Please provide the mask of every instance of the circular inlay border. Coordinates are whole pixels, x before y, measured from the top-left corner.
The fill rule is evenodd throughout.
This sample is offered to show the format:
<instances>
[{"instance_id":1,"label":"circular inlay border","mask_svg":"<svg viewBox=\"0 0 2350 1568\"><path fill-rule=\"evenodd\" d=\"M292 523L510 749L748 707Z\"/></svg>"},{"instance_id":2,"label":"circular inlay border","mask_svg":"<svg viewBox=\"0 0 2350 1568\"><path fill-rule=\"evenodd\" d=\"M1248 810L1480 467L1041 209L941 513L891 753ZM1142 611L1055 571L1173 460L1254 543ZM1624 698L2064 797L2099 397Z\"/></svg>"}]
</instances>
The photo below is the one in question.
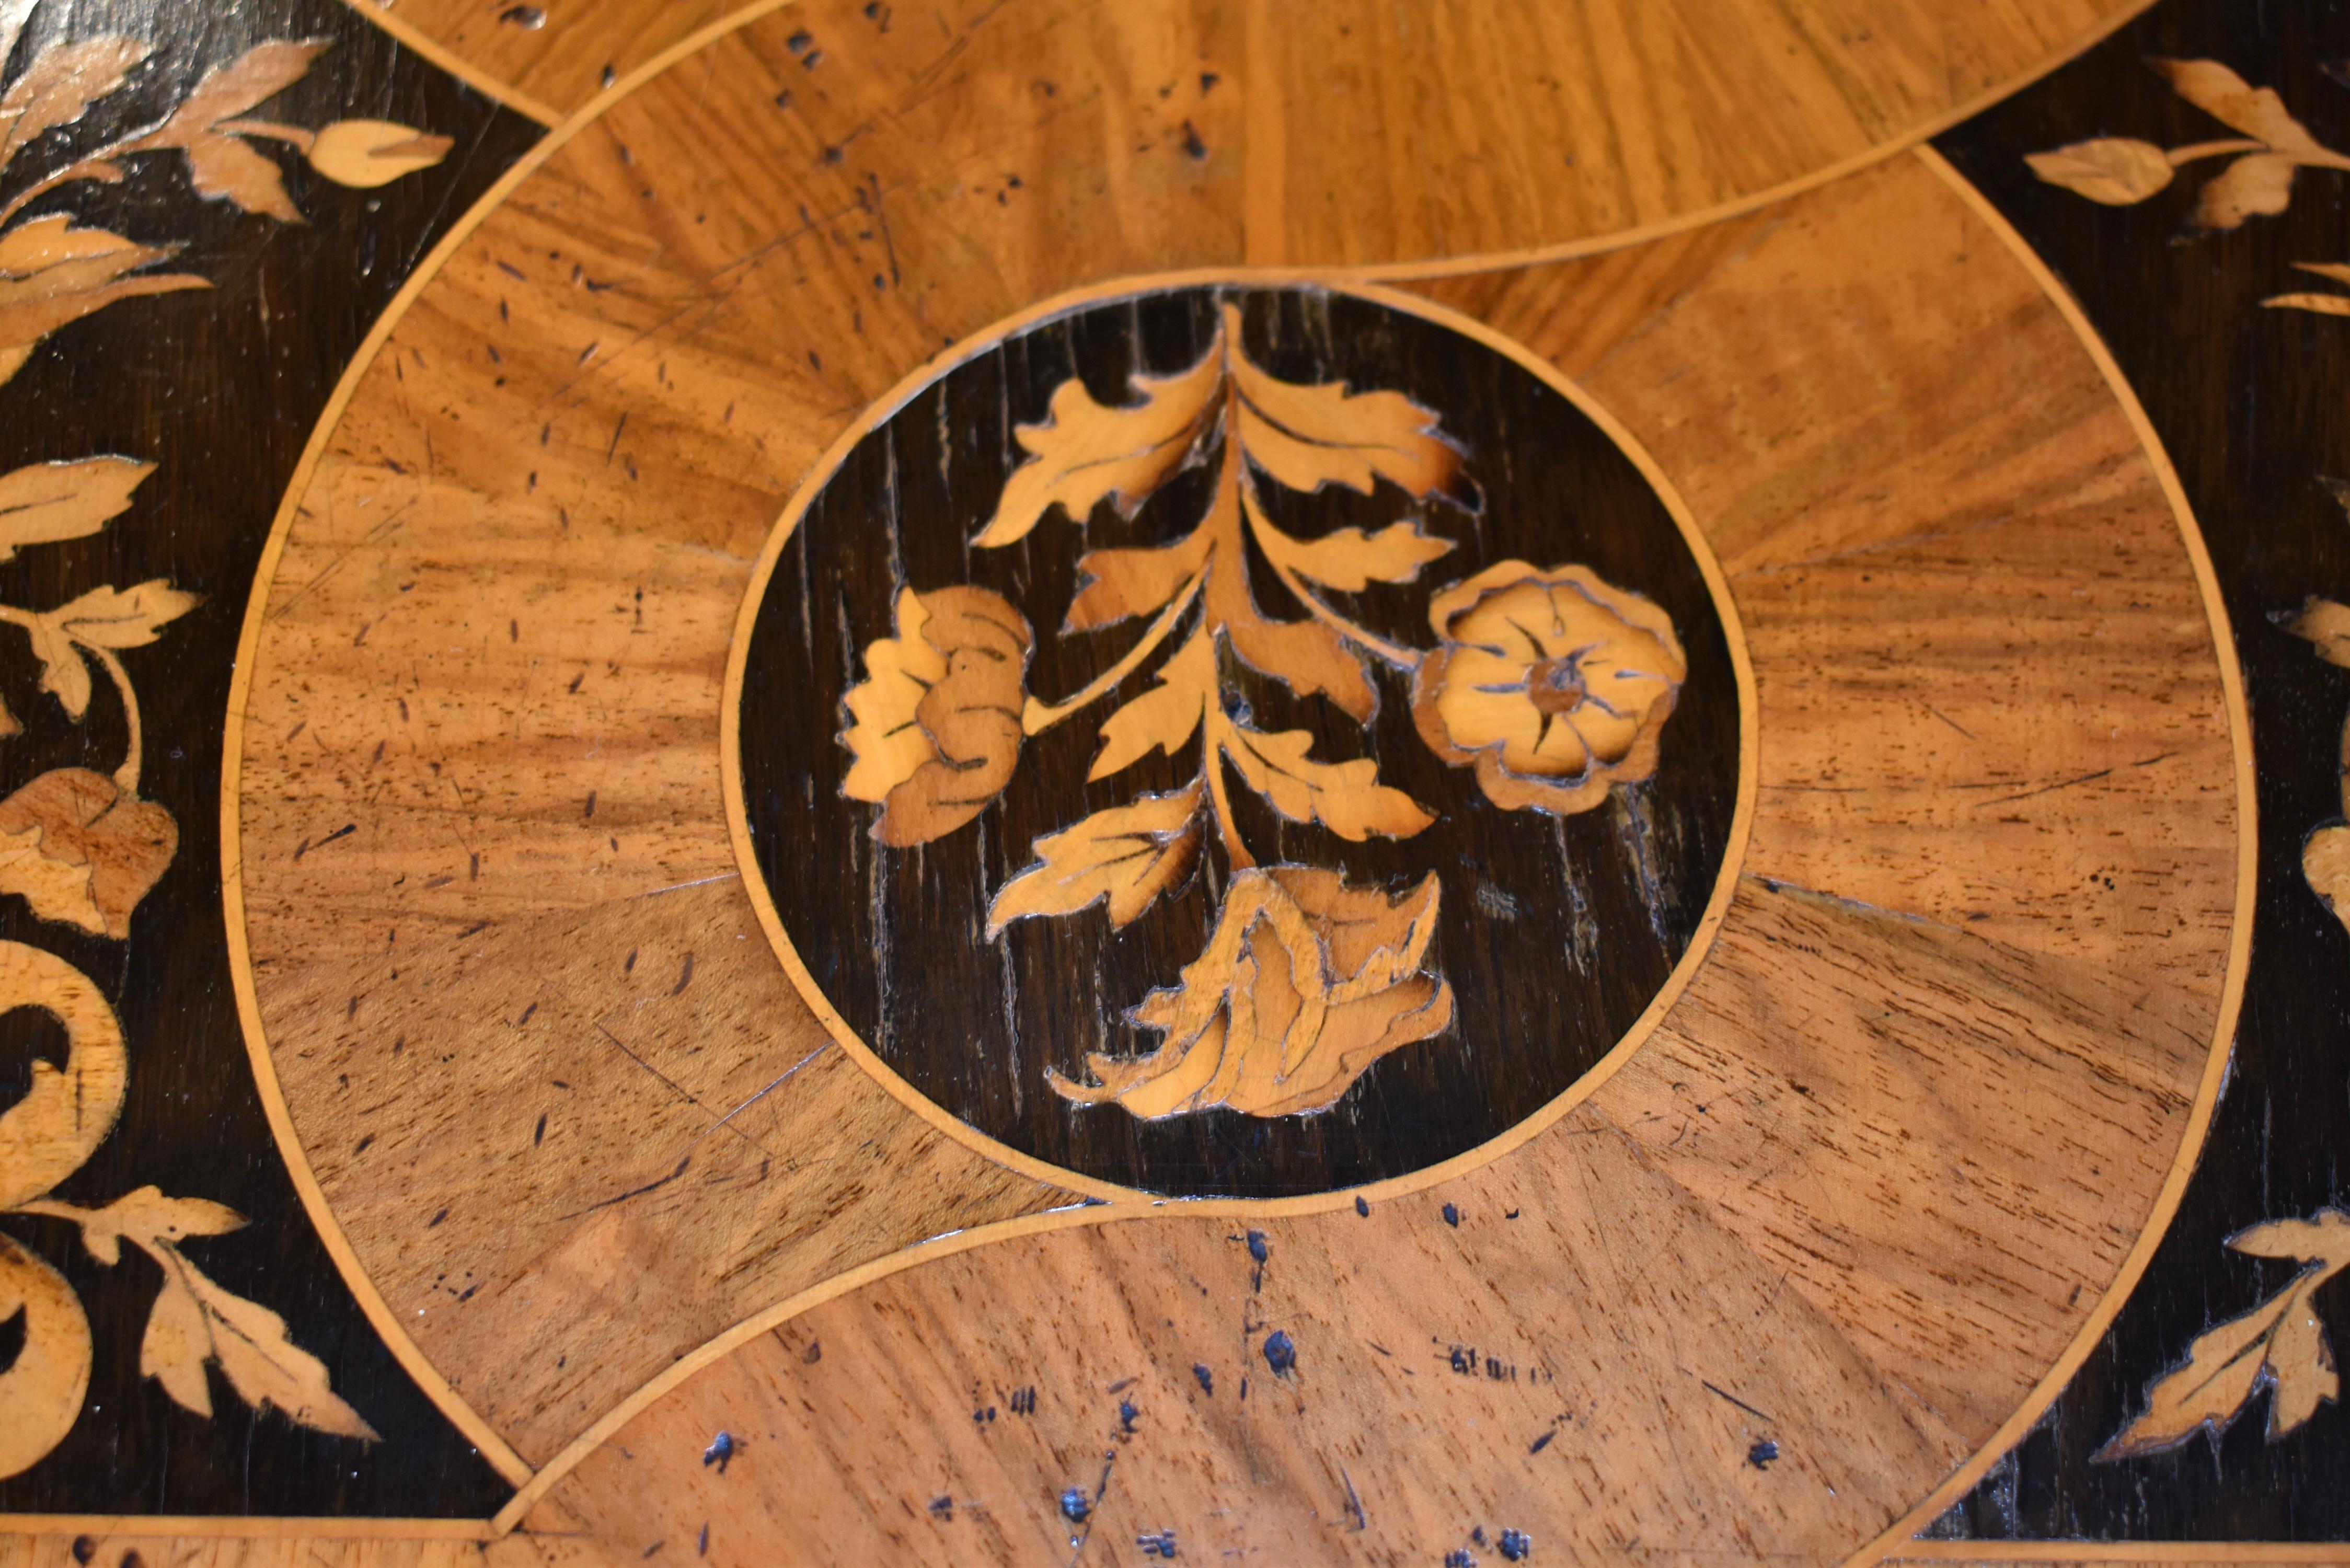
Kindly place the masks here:
<instances>
[{"instance_id":1,"label":"circular inlay border","mask_svg":"<svg viewBox=\"0 0 2350 1568\"><path fill-rule=\"evenodd\" d=\"M764 929L797 992L837 1044L896 1098L929 1123L989 1158L1102 1201L1152 1204L1172 1201L1234 1202L1265 1212L1309 1213L1367 1198L1415 1190L1471 1169L1524 1144L1590 1096L1652 1033L1703 961L1730 904L1750 836L1758 781L1759 710L1746 643L1725 577L1684 501L1627 430L1545 360L1487 326L1409 294L1352 282L1309 283L1446 328L1498 355L1562 397L1627 459L1674 523L1717 615L1735 690L1738 755L1729 830L1707 901L1671 971L1621 1036L1564 1090L1532 1113L1476 1146L1409 1172L1334 1189L1263 1197L1210 1195L1180 1199L1083 1174L1010 1146L944 1109L878 1054L827 996L785 926L759 859L743 780L743 707L754 634L771 580L806 514L854 451L927 389L952 371L1043 324L1111 301L1188 288L1299 286L1295 275L1220 271L1118 279L1048 299L959 343L908 376L845 430L801 483L755 564L736 619L722 699L721 771L733 852Z\"/></svg>"}]
</instances>

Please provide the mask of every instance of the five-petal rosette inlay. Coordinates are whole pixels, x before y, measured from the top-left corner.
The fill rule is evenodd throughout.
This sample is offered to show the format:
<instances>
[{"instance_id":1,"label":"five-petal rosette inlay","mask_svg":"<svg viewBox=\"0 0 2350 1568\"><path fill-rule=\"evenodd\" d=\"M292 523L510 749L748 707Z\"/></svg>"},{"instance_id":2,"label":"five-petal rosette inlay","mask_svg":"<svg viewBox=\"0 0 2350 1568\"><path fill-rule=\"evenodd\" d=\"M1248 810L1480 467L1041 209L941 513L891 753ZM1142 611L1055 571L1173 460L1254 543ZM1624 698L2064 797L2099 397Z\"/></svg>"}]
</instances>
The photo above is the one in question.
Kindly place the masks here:
<instances>
[{"instance_id":1,"label":"five-petal rosette inlay","mask_svg":"<svg viewBox=\"0 0 2350 1568\"><path fill-rule=\"evenodd\" d=\"M1655 772L1662 731L1687 673L1687 659L1667 616L1640 595L1609 586L1580 565L1538 570L1523 562L1504 561L1432 597L1429 618L1441 644L1420 662L1414 683L1413 714L1429 748L1454 764L1474 764L1480 788L1501 807L1572 813L1596 807L1612 786L1638 783Z\"/></svg>"}]
</instances>

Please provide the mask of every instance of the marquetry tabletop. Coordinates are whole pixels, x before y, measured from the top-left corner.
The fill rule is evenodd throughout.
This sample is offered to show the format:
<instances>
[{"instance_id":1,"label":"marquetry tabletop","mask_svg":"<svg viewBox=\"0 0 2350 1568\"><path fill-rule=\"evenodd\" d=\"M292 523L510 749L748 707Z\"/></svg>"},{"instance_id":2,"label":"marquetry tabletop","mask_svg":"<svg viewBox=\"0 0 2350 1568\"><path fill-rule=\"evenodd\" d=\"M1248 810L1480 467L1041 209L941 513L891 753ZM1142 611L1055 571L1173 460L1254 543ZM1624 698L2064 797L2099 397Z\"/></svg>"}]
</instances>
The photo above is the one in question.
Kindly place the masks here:
<instances>
[{"instance_id":1,"label":"marquetry tabletop","mask_svg":"<svg viewBox=\"0 0 2350 1568\"><path fill-rule=\"evenodd\" d=\"M2350 4L2218 0L0 0L0 1566L836 1563L2350 1563L2350 1442L2333 1334L2350 1321L2350 1213L2338 1150L2350 1083Z\"/></svg>"}]
</instances>

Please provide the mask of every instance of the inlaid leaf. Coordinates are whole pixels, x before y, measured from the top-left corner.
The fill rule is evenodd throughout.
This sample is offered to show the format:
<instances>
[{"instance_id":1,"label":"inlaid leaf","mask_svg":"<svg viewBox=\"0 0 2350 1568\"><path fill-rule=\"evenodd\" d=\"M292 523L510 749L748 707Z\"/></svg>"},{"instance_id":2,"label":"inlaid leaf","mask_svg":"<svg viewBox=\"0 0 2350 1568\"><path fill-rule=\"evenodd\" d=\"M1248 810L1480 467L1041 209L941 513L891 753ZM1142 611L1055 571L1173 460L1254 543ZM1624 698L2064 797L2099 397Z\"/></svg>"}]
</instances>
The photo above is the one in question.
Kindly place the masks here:
<instances>
[{"instance_id":1,"label":"inlaid leaf","mask_svg":"<svg viewBox=\"0 0 2350 1568\"><path fill-rule=\"evenodd\" d=\"M1256 606L1240 565L1219 560L1211 568L1205 594L1207 620L1223 631L1236 654L1251 668L1280 680L1299 696L1326 695L1358 722L1367 722L1377 710L1377 694L1357 657L1336 630L1318 619L1290 622L1267 620Z\"/></svg>"},{"instance_id":2,"label":"inlaid leaf","mask_svg":"<svg viewBox=\"0 0 2350 1568\"><path fill-rule=\"evenodd\" d=\"M2249 1255L2323 1264L2335 1270L2350 1266L2350 1214L2329 1209L2310 1219L2290 1219L2265 1222L2251 1227L2228 1240L2231 1250Z\"/></svg>"},{"instance_id":3,"label":"inlaid leaf","mask_svg":"<svg viewBox=\"0 0 2350 1568\"><path fill-rule=\"evenodd\" d=\"M1089 782L1107 777L1157 748L1171 757L1194 735L1208 708L1216 701L1218 680L1212 635L1201 628L1160 668L1156 687L1120 707L1101 727L1102 748L1087 774Z\"/></svg>"},{"instance_id":4,"label":"inlaid leaf","mask_svg":"<svg viewBox=\"0 0 2350 1568\"><path fill-rule=\"evenodd\" d=\"M184 151L196 192L208 199L226 199L244 211L266 214L285 222L298 223L302 217L286 190L278 165L220 127L306 76L315 57L328 47L326 39L296 42L278 40L257 46L234 60L208 73L161 127L123 148L129 152L175 148Z\"/></svg>"},{"instance_id":5,"label":"inlaid leaf","mask_svg":"<svg viewBox=\"0 0 2350 1568\"><path fill-rule=\"evenodd\" d=\"M201 603L196 596L176 589L165 579L151 579L124 591L105 586L90 590L44 617L55 622L74 640L88 646L118 650L152 644L165 626Z\"/></svg>"},{"instance_id":6,"label":"inlaid leaf","mask_svg":"<svg viewBox=\"0 0 2350 1568\"><path fill-rule=\"evenodd\" d=\"M32 464L0 476L0 562L10 558L24 545L88 536L127 509L136 488L155 471L155 464L116 456L101 456L77 461Z\"/></svg>"},{"instance_id":7,"label":"inlaid leaf","mask_svg":"<svg viewBox=\"0 0 2350 1568\"><path fill-rule=\"evenodd\" d=\"M130 915L173 860L179 842L175 821L165 806L127 794L115 781L89 770L66 767L43 773L0 802L0 892L22 895L39 917L120 940L128 935Z\"/></svg>"},{"instance_id":8,"label":"inlaid leaf","mask_svg":"<svg viewBox=\"0 0 2350 1568\"><path fill-rule=\"evenodd\" d=\"M155 578L123 591L107 586L88 591L57 609L33 616L27 630L35 653L43 662L42 688L55 695L70 716L78 719L86 711L92 690L91 678L80 648L113 650L144 646L155 640L162 627L194 607L200 600Z\"/></svg>"},{"instance_id":9,"label":"inlaid leaf","mask_svg":"<svg viewBox=\"0 0 2350 1568\"><path fill-rule=\"evenodd\" d=\"M371 189L440 163L454 144L452 137L428 134L400 123L370 119L350 119L333 122L318 131L307 152L307 160L316 171L347 188Z\"/></svg>"},{"instance_id":10,"label":"inlaid leaf","mask_svg":"<svg viewBox=\"0 0 2350 1568\"><path fill-rule=\"evenodd\" d=\"M1139 400L1114 408L1097 403L1077 377L1066 381L1054 392L1045 423L1019 427L1015 439L1032 456L1006 483L994 514L973 541L985 548L1010 545L1026 535L1055 504L1063 507L1073 521L1082 522L1103 499L1113 499L1121 514L1130 519L1145 500L1184 466L1215 410L1223 373L1221 339L1191 368L1165 379L1137 375L1129 381Z\"/></svg>"},{"instance_id":11,"label":"inlaid leaf","mask_svg":"<svg viewBox=\"0 0 2350 1568\"><path fill-rule=\"evenodd\" d=\"M1386 477L1417 498L1443 493L1465 502L1461 452L1438 433L1439 415L1390 389L1355 394L1345 381L1302 385L1279 379L1255 365L1243 348L1239 308L1227 304L1222 313L1235 392L1235 433L1251 462L1286 488L1307 493L1331 483L1368 493L1377 477Z\"/></svg>"},{"instance_id":12,"label":"inlaid leaf","mask_svg":"<svg viewBox=\"0 0 2350 1568\"><path fill-rule=\"evenodd\" d=\"M26 223L0 238L0 383L13 376L46 335L124 298L212 286L204 278L186 274L141 274L138 270L175 254L177 247L146 247L104 229L77 228L62 214Z\"/></svg>"},{"instance_id":13,"label":"inlaid leaf","mask_svg":"<svg viewBox=\"0 0 2350 1568\"><path fill-rule=\"evenodd\" d=\"M1211 543L1211 531L1201 527L1172 545L1155 548L1112 548L1087 552L1077 562L1083 586L1074 598L1065 619L1065 630L1093 630L1135 616L1153 613L1170 602L1206 562Z\"/></svg>"},{"instance_id":14,"label":"inlaid leaf","mask_svg":"<svg viewBox=\"0 0 2350 1568\"><path fill-rule=\"evenodd\" d=\"M2156 59L2148 62L2181 97L2228 126L2299 161L2343 166L2344 161L2323 146L2289 112L2274 89L2252 87L2232 69L2215 60Z\"/></svg>"},{"instance_id":15,"label":"inlaid leaf","mask_svg":"<svg viewBox=\"0 0 2350 1568\"><path fill-rule=\"evenodd\" d=\"M234 60L208 71L166 125L166 130L208 129L223 121L240 116L302 78L331 41L322 38L300 41L273 40L249 49Z\"/></svg>"},{"instance_id":16,"label":"inlaid leaf","mask_svg":"<svg viewBox=\"0 0 2350 1568\"><path fill-rule=\"evenodd\" d=\"M2088 199L2107 205L2126 205L2141 202L2169 185L2175 171L2163 149L2150 142L2126 138L2098 138L2026 156L2025 161L2042 181L2068 189Z\"/></svg>"},{"instance_id":17,"label":"inlaid leaf","mask_svg":"<svg viewBox=\"0 0 2350 1568\"><path fill-rule=\"evenodd\" d=\"M12 894L24 898L36 917L100 933L104 929L104 918L89 890L93 868L45 852L43 830L36 827L0 832L0 895Z\"/></svg>"},{"instance_id":18,"label":"inlaid leaf","mask_svg":"<svg viewBox=\"0 0 2350 1568\"><path fill-rule=\"evenodd\" d=\"M1438 976L1418 971L1433 928L1440 890L1435 875L1399 898L1376 888L1347 888L1339 874L1299 865L1239 871L1227 891L1205 953L1182 970L1180 985L1154 992L1129 1016L1166 1037L1159 1050L1132 1059L1089 1053L1090 1085L1076 1084L1048 1069L1048 1081L1060 1096L1081 1104L1118 1103L1139 1119L1152 1119L1222 1106L1261 1118L1327 1110L1381 1054L1440 1033L1452 1020L1451 992Z\"/></svg>"},{"instance_id":19,"label":"inlaid leaf","mask_svg":"<svg viewBox=\"0 0 2350 1568\"><path fill-rule=\"evenodd\" d=\"M282 171L275 161L234 137L208 135L191 141L183 149L195 191L209 200L226 200L245 212L264 214L291 224L305 221L285 186Z\"/></svg>"},{"instance_id":20,"label":"inlaid leaf","mask_svg":"<svg viewBox=\"0 0 2350 1568\"><path fill-rule=\"evenodd\" d=\"M1374 834L1394 838L1412 837L1436 820L1402 792L1378 784L1377 763L1369 758L1326 763L1309 757L1315 736L1302 730L1266 733L1220 719L1218 742L1244 782L1285 817L1295 822L1318 821L1348 841L1361 841Z\"/></svg>"},{"instance_id":21,"label":"inlaid leaf","mask_svg":"<svg viewBox=\"0 0 2350 1568\"><path fill-rule=\"evenodd\" d=\"M2325 315L2350 316L2350 295L2311 293L2290 293L2262 299L2262 306L2269 308L2295 308ZM2293 263L2295 268L2345 285L2350 285L2350 265L2326 263Z\"/></svg>"},{"instance_id":22,"label":"inlaid leaf","mask_svg":"<svg viewBox=\"0 0 2350 1568\"><path fill-rule=\"evenodd\" d=\"M92 691L92 680L84 655L59 624L50 618L36 617L27 630L33 651L44 665L39 687L56 697L69 717L78 720L86 712Z\"/></svg>"},{"instance_id":23,"label":"inlaid leaf","mask_svg":"<svg viewBox=\"0 0 2350 1568\"><path fill-rule=\"evenodd\" d=\"M78 1212L85 1246L99 1262L109 1265L119 1262L120 1241L127 1237L134 1241L176 1241L190 1236L211 1236L229 1233L248 1224L244 1217L225 1206L207 1199L168 1198L152 1185L137 1189L100 1209Z\"/></svg>"},{"instance_id":24,"label":"inlaid leaf","mask_svg":"<svg viewBox=\"0 0 2350 1568\"><path fill-rule=\"evenodd\" d=\"M2338 1397L2339 1385L2334 1357L2313 1305L2315 1290L2350 1264L2350 1214L2330 1209L2309 1220L2292 1219L2259 1224L2230 1239L2230 1248L2251 1255L2303 1262L2306 1266L2285 1288L2258 1307L2195 1338L2185 1363L2148 1390L2147 1410L2095 1454L2099 1460L2129 1458L2173 1448L2201 1428L2222 1434L2264 1381L2274 1385L2268 1432L2273 1438L2305 1423L2319 1404Z\"/></svg>"},{"instance_id":25,"label":"inlaid leaf","mask_svg":"<svg viewBox=\"0 0 2350 1568\"><path fill-rule=\"evenodd\" d=\"M0 99L0 168L5 168L27 143L48 131L78 119L90 104L120 88L129 70L146 58L151 50L145 43L127 37L109 36L56 46L44 50Z\"/></svg>"},{"instance_id":26,"label":"inlaid leaf","mask_svg":"<svg viewBox=\"0 0 2350 1568\"><path fill-rule=\"evenodd\" d=\"M2267 1434L2272 1440L2296 1428L2314 1417L2320 1404L2337 1400L2340 1391L2338 1371L2323 1324L2314 1309L2313 1290L2306 1285L2290 1291L2272 1337L2268 1354L2270 1375L2273 1383Z\"/></svg>"},{"instance_id":27,"label":"inlaid leaf","mask_svg":"<svg viewBox=\"0 0 2350 1568\"><path fill-rule=\"evenodd\" d=\"M203 1416L213 1414L204 1362L216 1363L238 1396L254 1407L272 1407L299 1425L340 1436L374 1440L378 1435L358 1413L332 1391L325 1365L293 1343L280 1315L222 1288L168 1242L156 1248L166 1279L152 1311L141 1347L141 1373L155 1377L176 1402Z\"/></svg>"},{"instance_id":28,"label":"inlaid leaf","mask_svg":"<svg viewBox=\"0 0 2350 1568\"><path fill-rule=\"evenodd\" d=\"M2280 214L2289 208L2297 163L2293 158L2279 153L2259 153L2238 158L2218 176L2205 184L2190 221L2206 231L2227 231L2240 226L2249 216Z\"/></svg>"},{"instance_id":29,"label":"inlaid leaf","mask_svg":"<svg viewBox=\"0 0 2350 1568\"><path fill-rule=\"evenodd\" d=\"M2258 1387L2267 1359L2270 1339L2293 1293L2290 1290L2253 1312L2223 1324L2194 1339L2185 1365L2151 1386L2147 1410L2098 1451L2095 1458L2107 1461L2158 1452L2179 1444L2203 1428L2223 1433Z\"/></svg>"},{"instance_id":30,"label":"inlaid leaf","mask_svg":"<svg viewBox=\"0 0 2350 1568\"><path fill-rule=\"evenodd\" d=\"M1066 915L1105 899L1113 927L1123 927L1139 917L1161 894L1181 884L1191 873L1199 857L1201 786L1197 784L1163 795L1144 794L1129 805L1094 813L1066 830L1039 838L1035 846L1040 860L1004 885L991 904L987 931L992 938L1013 920L1034 916Z\"/></svg>"},{"instance_id":31,"label":"inlaid leaf","mask_svg":"<svg viewBox=\"0 0 2350 1568\"><path fill-rule=\"evenodd\" d=\"M205 1365L210 1358L209 1325L200 1301L182 1283L167 1272L165 1283L152 1305L140 1346L141 1375L155 1378L176 1404L208 1418L213 1412Z\"/></svg>"},{"instance_id":32,"label":"inlaid leaf","mask_svg":"<svg viewBox=\"0 0 2350 1568\"><path fill-rule=\"evenodd\" d=\"M1359 527L1348 526L1312 539L1300 539L1269 524L1260 527L1255 535L1270 559L1325 586L1344 592L1362 592L1370 582L1406 583L1417 580L1421 567L1451 551L1454 542L1423 533L1415 521L1396 522L1367 537Z\"/></svg>"}]
</instances>

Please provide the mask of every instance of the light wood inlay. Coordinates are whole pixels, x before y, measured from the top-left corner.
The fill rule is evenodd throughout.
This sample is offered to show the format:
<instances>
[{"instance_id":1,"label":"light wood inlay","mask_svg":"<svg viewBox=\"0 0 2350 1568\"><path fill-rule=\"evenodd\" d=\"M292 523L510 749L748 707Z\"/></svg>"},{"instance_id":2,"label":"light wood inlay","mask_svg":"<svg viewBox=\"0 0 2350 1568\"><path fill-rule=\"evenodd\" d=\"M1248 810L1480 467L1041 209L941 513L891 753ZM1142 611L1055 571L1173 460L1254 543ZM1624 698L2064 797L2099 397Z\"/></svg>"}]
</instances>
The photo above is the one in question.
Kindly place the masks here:
<instances>
[{"instance_id":1,"label":"light wood inlay","mask_svg":"<svg viewBox=\"0 0 2350 1568\"><path fill-rule=\"evenodd\" d=\"M2144 0L2054 0L2026 7L1992 0L1578 0L1567 5L1503 8L1362 1L1278 7L1253 0L1088 6L1060 0L934 5L827 0L776 12L806 43L776 88L828 142L944 130L983 157L963 176L984 201L1006 173L1045 178L1044 147L1014 130L1048 83L1056 108L1107 119L1095 154L1124 198L1246 187L1251 262L1405 262L1556 244L1683 217L1819 173L1960 115L2142 9ZM570 111L705 33L776 10L775 0L562 0L525 6L472 0L349 0L356 9L514 93L528 112ZM842 79L879 64L891 89L869 101Z\"/></svg>"},{"instance_id":2,"label":"light wood inlay","mask_svg":"<svg viewBox=\"0 0 2350 1568\"><path fill-rule=\"evenodd\" d=\"M1420 1195L1352 1211L1246 1223L1279 1260L1253 1290L1242 1221L1169 1217L1023 1235L878 1280L743 1341L592 1449L552 1494L592 1523L599 1541L774 1542L793 1531L876 1532L935 1561L1019 1560L1065 1529L1053 1500L1097 1484L1100 1453L1120 1449L1102 1528L1222 1542L1205 1509L1232 1506L1253 1542L1306 1561L1336 1550L1349 1478L1376 1530L1434 1540L1440 1520L1506 1521L1587 1552L1669 1529L1678 1547L1834 1555L1899 1517L1997 1428L2098 1310L2168 1175L2218 1025L2235 891L2234 761L2211 633L2184 542L2155 471L2094 364L2033 279L1933 173L1913 161L1860 176L1719 234L1434 290L1548 348L1545 321L1575 323L1555 351L1658 455L1721 555L1748 624L1763 715L1762 804L1743 888L1721 940L1659 1036L1588 1105L1502 1161ZM394 441L421 400L450 520L426 547L354 502L301 518L278 580L247 727L246 835L284 840L271 768L296 697L332 715L359 699L333 695L356 647L402 665L447 657L483 686L451 717L528 735L537 704L572 694L495 646L520 646L479 599L451 591L469 560L510 558L484 517L512 517L551 579L545 604L652 530L712 537L713 519L650 500L700 483L687 464L672 486L635 489L621 464L676 462L664 442L556 443L535 492L468 431L469 398L490 416L531 394L481 385L467 331L487 337L502 294L546 310L502 372L560 375L546 338L599 340L628 290L531 292L474 258L527 255L526 197L493 220L400 330L316 483L328 487ZM247 853L256 954L297 1124L333 1125L323 1078L298 1087L283 1038L334 1015L338 984L293 981L291 934L344 928L338 902L398 875L366 830L333 853ZM477 800L520 823L567 821L577 859L550 855L503 888L515 904L585 901L624 870L640 888L688 862L593 843L583 744L556 734L526 794L515 762ZM1480 1406L1473 1428L1441 1393L1454 1386L1488 1403L1523 1394L1537 1360L1592 1399L1607 1444L1555 1439L1589 1479L1504 1491L1541 1430ZM724 553L648 550L620 574L664 587L649 636L688 668L722 607ZM606 398L600 418L681 400L660 317L610 387L567 377L574 401ZM1521 1348L1521 1381L1412 1376L1355 1341ZM673 350L715 365L732 312L807 334L779 294L737 287ZM361 1253L430 1237L419 1204L384 1203L352 1226ZM745 919L726 883L667 895L704 942ZM589 1403L547 1401L544 1376L499 1403L530 1410L535 1455ZM737 424L769 438L764 462L792 428L738 366ZM599 695L603 736L657 732L661 702ZM525 953L586 943L518 928L481 981L510 987ZM1929 824L1925 846L1871 845L1871 812ZM583 618L634 628L633 594L600 587ZM628 1010L626 990L560 989L565 1005ZM1112 1382L1150 1397L1128 1445ZM1290 1384L1260 1343L1281 1327L1298 1348ZM1056 1415L1012 1417L1011 1390L1046 1390ZM960 1502L962 1535L933 1521L924 1487ZM899 258L923 254L923 229L893 212ZM1820 330L1764 336L1765 317L1817 315ZM703 1454L720 1429L743 1441L723 1472ZM873 302L868 340L888 333L898 290ZM1231 1407L1191 1379L1198 1360L1233 1397ZM1406 1461L1406 1453L1471 1454L1461 1469Z\"/></svg>"},{"instance_id":3,"label":"light wood inlay","mask_svg":"<svg viewBox=\"0 0 2350 1568\"><path fill-rule=\"evenodd\" d=\"M1762 789L1751 870L2036 950L2143 967L2186 990L2215 998L2238 873L2229 738L2204 608L2173 518L2129 424L2062 318L1981 223L1908 162L1855 179L1758 216L1587 261L1431 283L1426 290L1546 352L1632 427L1683 493L1720 556L1747 630L1762 704Z\"/></svg>"}]
</instances>

